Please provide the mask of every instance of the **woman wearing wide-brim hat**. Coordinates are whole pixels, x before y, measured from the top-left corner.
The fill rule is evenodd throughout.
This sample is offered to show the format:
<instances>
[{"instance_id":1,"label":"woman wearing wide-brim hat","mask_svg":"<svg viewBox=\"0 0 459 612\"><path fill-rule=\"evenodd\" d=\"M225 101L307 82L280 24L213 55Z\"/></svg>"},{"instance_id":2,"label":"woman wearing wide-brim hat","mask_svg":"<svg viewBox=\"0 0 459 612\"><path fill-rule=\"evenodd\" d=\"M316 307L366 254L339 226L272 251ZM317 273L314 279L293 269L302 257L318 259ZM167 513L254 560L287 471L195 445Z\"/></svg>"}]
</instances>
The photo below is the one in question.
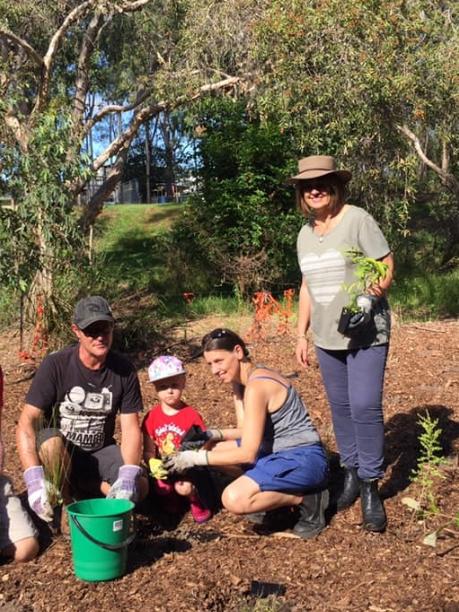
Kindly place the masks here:
<instances>
[{"instance_id":1,"label":"woman wearing wide-brim hat","mask_svg":"<svg viewBox=\"0 0 459 612\"><path fill-rule=\"evenodd\" d=\"M393 259L389 245L373 217L362 208L345 203L345 189L352 176L348 170L340 169L332 156L318 155L304 158L299 161L299 172L289 180L296 188L297 205L307 220L298 235L297 251L302 277L299 302L297 360L305 368L308 364L308 348L307 331L311 329L322 376L331 408L334 430L341 462L344 468L344 483L336 501L338 510L350 507L360 494L364 528L369 531L384 531L387 521L384 507L378 491L378 480L383 477L384 437L382 402L382 389L390 335L390 314L386 296L393 276ZM368 295L362 296L365 315L355 326L344 331L340 326L340 318L350 299L347 289L355 280L356 265L345 253L354 248L366 256L387 263L388 270L383 280L369 288Z\"/></svg>"}]
</instances>

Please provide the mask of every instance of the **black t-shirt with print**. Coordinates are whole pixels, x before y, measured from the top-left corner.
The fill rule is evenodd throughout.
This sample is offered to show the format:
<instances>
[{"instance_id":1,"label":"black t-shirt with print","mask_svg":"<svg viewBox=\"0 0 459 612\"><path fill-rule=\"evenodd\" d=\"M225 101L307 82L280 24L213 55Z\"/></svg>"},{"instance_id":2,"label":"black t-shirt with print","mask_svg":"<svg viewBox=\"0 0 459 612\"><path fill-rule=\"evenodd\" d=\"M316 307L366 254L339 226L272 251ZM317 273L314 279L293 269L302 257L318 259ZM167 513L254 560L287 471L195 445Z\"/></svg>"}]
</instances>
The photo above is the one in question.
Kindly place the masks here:
<instances>
[{"instance_id":1,"label":"black t-shirt with print","mask_svg":"<svg viewBox=\"0 0 459 612\"><path fill-rule=\"evenodd\" d=\"M78 355L79 345L72 345L49 355L44 359L35 375L26 397L27 403L44 411L44 419L47 426L58 427L68 440L85 451L94 451L113 443L116 416L117 412L124 414L141 412L143 408L138 377L132 364L125 358L112 351L109 352L104 367L98 370L90 370L83 365Z\"/></svg>"}]
</instances>

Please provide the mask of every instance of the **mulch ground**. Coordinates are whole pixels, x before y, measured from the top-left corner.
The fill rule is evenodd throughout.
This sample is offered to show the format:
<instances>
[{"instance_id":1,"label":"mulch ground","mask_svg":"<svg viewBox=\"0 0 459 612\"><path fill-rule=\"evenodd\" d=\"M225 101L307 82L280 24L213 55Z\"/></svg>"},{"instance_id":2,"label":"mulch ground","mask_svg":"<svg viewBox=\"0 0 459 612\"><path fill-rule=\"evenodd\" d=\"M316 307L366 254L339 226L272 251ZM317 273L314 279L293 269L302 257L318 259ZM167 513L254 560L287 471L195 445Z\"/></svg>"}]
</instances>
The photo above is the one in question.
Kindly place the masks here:
<instances>
[{"instance_id":1,"label":"mulch ground","mask_svg":"<svg viewBox=\"0 0 459 612\"><path fill-rule=\"evenodd\" d=\"M178 522L150 508L138 517L138 537L129 549L127 575L111 582L85 583L74 577L69 543L61 535L52 539L43 527L41 531L42 552L36 560L23 566L7 562L0 566L0 611L80 610L125 611L144 609L163 611L189 610L328 611L343 610L384 612L405 610L455 612L459 610L459 531L450 523L440 533L436 548L423 544L423 537L456 515L459 504L458 467L459 429L459 322L453 321L396 325L388 363L385 390L386 453L387 471L382 486L389 522L385 534L363 533L359 505L331 517L327 528L317 539L307 542L280 534L260 534L245 520L220 511L206 525L195 525L188 513ZM293 383L299 388L330 452L333 484L339 477L330 415L315 359L307 372L299 371L294 360L292 339L272 334L267 339L253 343L252 352L256 362L269 364L292 376ZM407 495L419 499L419 488L409 480L419 453L419 416L428 413L438 419L442 432L441 442L446 461L442 469L444 478L435 482L440 515L422 522L401 500ZM190 337L214 326L214 322L201 323L203 329L187 329L188 342L175 345L173 350L188 361L187 400L199 409L210 426L229 426L235 421L229 392L211 377L202 359L191 359L197 350ZM3 433L7 454L6 466L18 492L24 491L21 471L15 450L14 429L29 382L30 370L18 361L18 338L12 331L0 337L0 360L6 375L6 402L3 418ZM154 401L144 366L139 372L146 407Z\"/></svg>"}]
</instances>

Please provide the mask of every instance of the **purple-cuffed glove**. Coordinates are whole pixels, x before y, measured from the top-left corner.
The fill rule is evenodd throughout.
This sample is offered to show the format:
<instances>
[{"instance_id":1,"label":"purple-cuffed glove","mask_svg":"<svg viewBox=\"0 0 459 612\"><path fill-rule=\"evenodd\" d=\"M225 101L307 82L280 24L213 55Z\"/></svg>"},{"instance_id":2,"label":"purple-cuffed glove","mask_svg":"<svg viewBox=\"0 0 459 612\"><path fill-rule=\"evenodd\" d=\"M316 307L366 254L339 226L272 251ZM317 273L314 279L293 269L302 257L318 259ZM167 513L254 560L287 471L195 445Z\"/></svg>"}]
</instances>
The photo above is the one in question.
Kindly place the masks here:
<instances>
[{"instance_id":1,"label":"purple-cuffed glove","mask_svg":"<svg viewBox=\"0 0 459 612\"><path fill-rule=\"evenodd\" d=\"M134 465L124 465L119 468L118 478L111 487L107 495L107 498L112 499L124 499L136 502L138 499L138 492L137 481L142 471L141 467Z\"/></svg>"},{"instance_id":2,"label":"purple-cuffed glove","mask_svg":"<svg viewBox=\"0 0 459 612\"><path fill-rule=\"evenodd\" d=\"M41 466L35 466L25 470L23 476L27 487L28 497L28 502L31 509L43 520L47 522L51 522L53 518L53 511L48 499L46 483L43 467Z\"/></svg>"}]
</instances>

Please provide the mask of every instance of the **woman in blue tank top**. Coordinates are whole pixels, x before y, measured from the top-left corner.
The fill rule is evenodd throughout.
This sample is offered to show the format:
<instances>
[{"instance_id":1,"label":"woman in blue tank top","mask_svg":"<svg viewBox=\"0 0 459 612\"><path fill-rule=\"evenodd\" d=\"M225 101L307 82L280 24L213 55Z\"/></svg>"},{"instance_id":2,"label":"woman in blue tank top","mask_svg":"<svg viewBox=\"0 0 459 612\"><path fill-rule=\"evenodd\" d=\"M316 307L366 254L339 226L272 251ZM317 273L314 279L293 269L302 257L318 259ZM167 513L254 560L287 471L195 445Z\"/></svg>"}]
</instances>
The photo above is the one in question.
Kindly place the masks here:
<instances>
[{"instance_id":1,"label":"woman in blue tank top","mask_svg":"<svg viewBox=\"0 0 459 612\"><path fill-rule=\"evenodd\" d=\"M306 539L314 537L326 527L324 513L328 504L327 478L328 474L327 459L318 434L300 397L289 381L278 372L252 363L245 343L237 334L227 329L215 329L202 339L203 354L212 372L223 383L231 385L238 419L238 429L209 430L207 450L188 450L180 452L168 460L168 470L181 472L195 465L224 466L242 465L245 472L223 490L222 505L233 514L250 515L289 506L299 506L299 518L293 529L294 534Z\"/></svg>"}]
</instances>

